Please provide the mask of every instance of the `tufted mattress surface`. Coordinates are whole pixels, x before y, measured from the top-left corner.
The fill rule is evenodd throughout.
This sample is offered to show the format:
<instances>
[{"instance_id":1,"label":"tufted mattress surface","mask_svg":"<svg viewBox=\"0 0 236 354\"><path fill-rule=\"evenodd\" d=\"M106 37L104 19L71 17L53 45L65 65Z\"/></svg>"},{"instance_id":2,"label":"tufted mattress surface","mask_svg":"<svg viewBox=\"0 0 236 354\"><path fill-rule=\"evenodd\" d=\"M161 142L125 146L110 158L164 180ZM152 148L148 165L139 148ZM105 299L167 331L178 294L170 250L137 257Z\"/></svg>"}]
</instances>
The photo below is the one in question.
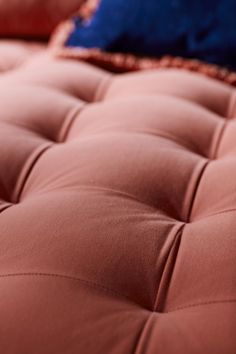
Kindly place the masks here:
<instances>
[{"instance_id":1,"label":"tufted mattress surface","mask_svg":"<svg viewBox=\"0 0 236 354\"><path fill-rule=\"evenodd\" d=\"M198 75L176 70L144 72L115 76L83 63L55 59L41 48L37 53L27 50L27 60L0 73L0 347L3 354L205 354L236 354L236 347L236 104L235 89Z\"/></svg>"}]
</instances>

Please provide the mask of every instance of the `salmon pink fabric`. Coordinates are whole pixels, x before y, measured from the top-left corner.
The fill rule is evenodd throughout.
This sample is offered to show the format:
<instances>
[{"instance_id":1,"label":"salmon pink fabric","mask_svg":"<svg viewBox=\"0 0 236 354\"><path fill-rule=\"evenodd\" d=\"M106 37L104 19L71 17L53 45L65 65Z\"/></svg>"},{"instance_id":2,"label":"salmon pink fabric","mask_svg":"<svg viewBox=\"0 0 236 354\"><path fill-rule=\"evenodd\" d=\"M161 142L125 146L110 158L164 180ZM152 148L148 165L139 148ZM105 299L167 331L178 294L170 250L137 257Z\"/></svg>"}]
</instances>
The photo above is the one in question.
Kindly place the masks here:
<instances>
[{"instance_id":1,"label":"salmon pink fabric","mask_svg":"<svg viewBox=\"0 0 236 354\"><path fill-rule=\"evenodd\" d=\"M2 70L0 77L0 311L0 347L3 354L211 354L236 354L236 187L236 92L234 88L203 76L182 70L156 70L120 75L114 75L85 63L55 58L42 49L37 52L29 50L25 59L11 70Z\"/></svg>"}]
</instances>

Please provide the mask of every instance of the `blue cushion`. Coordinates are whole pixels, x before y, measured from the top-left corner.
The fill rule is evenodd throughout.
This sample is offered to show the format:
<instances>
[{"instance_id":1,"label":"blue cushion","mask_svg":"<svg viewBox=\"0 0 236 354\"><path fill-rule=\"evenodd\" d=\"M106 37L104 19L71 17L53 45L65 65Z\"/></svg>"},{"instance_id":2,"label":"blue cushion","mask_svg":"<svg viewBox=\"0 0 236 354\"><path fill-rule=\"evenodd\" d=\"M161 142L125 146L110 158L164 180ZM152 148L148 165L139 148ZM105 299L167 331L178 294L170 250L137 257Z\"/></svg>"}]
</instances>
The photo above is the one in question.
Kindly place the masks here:
<instances>
[{"instance_id":1,"label":"blue cushion","mask_svg":"<svg viewBox=\"0 0 236 354\"><path fill-rule=\"evenodd\" d=\"M91 20L84 20L78 17L74 19L76 26L74 31L68 39L66 45L70 47L99 48L104 51L111 52L131 53L140 56L158 57L166 54L188 58L194 58L236 69L236 0L207 0L203 1L195 0L103 0Z\"/></svg>"}]
</instances>

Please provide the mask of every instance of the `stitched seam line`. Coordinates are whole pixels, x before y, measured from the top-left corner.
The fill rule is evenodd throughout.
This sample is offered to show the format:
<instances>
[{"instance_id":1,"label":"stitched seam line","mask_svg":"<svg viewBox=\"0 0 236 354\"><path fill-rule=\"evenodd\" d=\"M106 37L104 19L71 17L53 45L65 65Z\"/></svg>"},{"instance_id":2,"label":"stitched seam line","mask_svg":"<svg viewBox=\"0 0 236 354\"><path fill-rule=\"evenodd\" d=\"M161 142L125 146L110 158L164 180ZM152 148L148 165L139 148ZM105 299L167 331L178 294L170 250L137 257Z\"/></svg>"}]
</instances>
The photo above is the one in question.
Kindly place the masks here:
<instances>
[{"instance_id":1,"label":"stitched seam line","mask_svg":"<svg viewBox=\"0 0 236 354\"><path fill-rule=\"evenodd\" d=\"M18 190L15 198L13 198L17 204L20 200L20 197L28 179L29 179L30 175L32 172L35 165L43 154L50 148L54 145L52 144L47 144L46 146L42 147L38 153L34 157L30 163L29 167L28 167L26 172L24 174L22 182L19 189Z\"/></svg>"},{"instance_id":2,"label":"stitched seam line","mask_svg":"<svg viewBox=\"0 0 236 354\"><path fill-rule=\"evenodd\" d=\"M102 101L104 100L107 93L110 88L113 81L113 76L111 75L109 76L107 76L101 80L96 89L94 95L92 102L97 102Z\"/></svg>"},{"instance_id":3,"label":"stitched seam line","mask_svg":"<svg viewBox=\"0 0 236 354\"><path fill-rule=\"evenodd\" d=\"M0 274L0 279L6 278L21 277L48 277L53 278L64 279L79 282L95 289L104 291L104 292L112 294L116 296L127 300L139 306L141 306L127 296L116 291L94 282L80 278L72 276L54 273L33 272L28 272L30 273L25 272L27 273L18 273Z\"/></svg>"},{"instance_id":4,"label":"stitched seam line","mask_svg":"<svg viewBox=\"0 0 236 354\"><path fill-rule=\"evenodd\" d=\"M233 90L229 97L228 106L227 112L226 115L226 119L233 119L234 117L233 118L233 113L235 106L235 93Z\"/></svg>"},{"instance_id":5,"label":"stitched seam line","mask_svg":"<svg viewBox=\"0 0 236 354\"><path fill-rule=\"evenodd\" d=\"M164 312L163 310L164 308L166 295L170 286L170 285L174 270L177 259L181 241L182 235L186 224L182 224L178 229L175 236L166 259L164 267L156 294L157 294L156 297L154 305L153 311L158 312ZM168 285L162 288L162 284L166 277L166 276L169 278ZM172 264L168 265L169 261L170 261L170 257L174 258L171 263ZM173 250L174 251L175 251L174 255L172 255Z\"/></svg>"},{"instance_id":6,"label":"stitched seam line","mask_svg":"<svg viewBox=\"0 0 236 354\"><path fill-rule=\"evenodd\" d=\"M215 213L209 214L204 215L204 220L205 219L207 218L216 216L227 213L234 212L236 211L236 208L231 208L233 209L226 209ZM203 218L203 217L199 218L196 218L195 221L202 220Z\"/></svg>"},{"instance_id":7,"label":"stitched seam line","mask_svg":"<svg viewBox=\"0 0 236 354\"><path fill-rule=\"evenodd\" d=\"M77 105L71 110L65 119L61 129L58 136L59 138L58 137L59 142L63 142L66 141L72 126L74 124L75 120L78 116L78 115L82 113L82 112L88 104L89 103L85 103L81 106L80 104L79 106Z\"/></svg>"},{"instance_id":8,"label":"stitched seam line","mask_svg":"<svg viewBox=\"0 0 236 354\"><path fill-rule=\"evenodd\" d=\"M46 137L38 130L34 127L29 124L25 124L21 122L13 121L9 121L2 119L1 120L0 124L3 124L14 127L14 128L23 129L32 134L32 135L36 135L40 137L45 139Z\"/></svg>"},{"instance_id":9,"label":"stitched seam line","mask_svg":"<svg viewBox=\"0 0 236 354\"><path fill-rule=\"evenodd\" d=\"M154 315L154 313L151 313L144 324L144 325L138 339L136 346L134 350L134 354L140 354L144 353L143 347L145 343L144 338L146 337L146 333ZM147 349L146 347L145 349Z\"/></svg>"},{"instance_id":10,"label":"stitched seam line","mask_svg":"<svg viewBox=\"0 0 236 354\"><path fill-rule=\"evenodd\" d=\"M144 200L135 196L135 195L130 194L117 189L106 187L90 185L82 184L84 185L81 185L77 186L77 191L78 189L83 190L94 191L110 193L116 196L116 195L121 196L125 198L144 205L149 208L153 209L153 211L159 211L159 210L155 204L151 204L148 200ZM164 210L163 212L162 210L163 214L165 214Z\"/></svg>"},{"instance_id":11,"label":"stitched seam line","mask_svg":"<svg viewBox=\"0 0 236 354\"><path fill-rule=\"evenodd\" d=\"M216 159L218 157L218 153L219 153L220 146L222 142L223 137L226 130L227 125L228 121L224 121L224 122L219 133L217 141L215 145L215 148L213 153L212 154L213 157L211 158Z\"/></svg>"},{"instance_id":12,"label":"stitched seam line","mask_svg":"<svg viewBox=\"0 0 236 354\"><path fill-rule=\"evenodd\" d=\"M166 312L166 313L170 313L178 311L183 310L190 308L198 307L202 306L218 304L231 303L236 303L236 299L230 299L226 300L220 300L210 301L202 302L194 304L191 304L186 306L182 306L171 309L167 311Z\"/></svg>"},{"instance_id":13,"label":"stitched seam line","mask_svg":"<svg viewBox=\"0 0 236 354\"><path fill-rule=\"evenodd\" d=\"M145 135L149 135L160 138L165 139L176 144L180 147L185 149L189 152L191 153L198 154L200 153L197 148L194 144L187 143L182 139L180 139L170 133L168 133L163 130L159 129L155 129L155 131L141 130L143 131L136 130L132 130L132 133L135 134ZM126 134L130 134L131 133L130 131ZM122 133L125 133L125 131L123 132L122 130Z\"/></svg>"},{"instance_id":14,"label":"stitched seam line","mask_svg":"<svg viewBox=\"0 0 236 354\"><path fill-rule=\"evenodd\" d=\"M203 177L205 171L210 162L208 159L203 166L200 173L199 174L194 190L192 197L191 203L190 204L189 211L187 217L187 222L190 222L191 220L191 216L193 208L194 203L196 198L199 187Z\"/></svg>"}]
</instances>

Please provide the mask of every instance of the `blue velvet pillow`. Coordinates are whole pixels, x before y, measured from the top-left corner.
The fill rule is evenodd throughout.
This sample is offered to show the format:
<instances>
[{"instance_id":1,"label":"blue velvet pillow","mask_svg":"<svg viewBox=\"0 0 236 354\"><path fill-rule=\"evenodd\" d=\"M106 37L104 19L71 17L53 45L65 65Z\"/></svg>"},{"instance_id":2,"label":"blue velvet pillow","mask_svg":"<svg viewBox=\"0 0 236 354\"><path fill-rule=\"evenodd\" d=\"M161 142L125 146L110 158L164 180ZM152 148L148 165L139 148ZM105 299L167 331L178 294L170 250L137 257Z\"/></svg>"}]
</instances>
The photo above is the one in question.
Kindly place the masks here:
<instances>
[{"instance_id":1,"label":"blue velvet pillow","mask_svg":"<svg viewBox=\"0 0 236 354\"><path fill-rule=\"evenodd\" d=\"M181 56L187 58L194 58L220 65L226 66L232 69L236 69L236 0L207 0L203 1L195 0L102 0L93 17L89 20L84 20L78 17L73 19L76 26L65 45L69 47L97 48L109 52L131 53L140 56L158 57L164 55Z\"/></svg>"}]
</instances>

